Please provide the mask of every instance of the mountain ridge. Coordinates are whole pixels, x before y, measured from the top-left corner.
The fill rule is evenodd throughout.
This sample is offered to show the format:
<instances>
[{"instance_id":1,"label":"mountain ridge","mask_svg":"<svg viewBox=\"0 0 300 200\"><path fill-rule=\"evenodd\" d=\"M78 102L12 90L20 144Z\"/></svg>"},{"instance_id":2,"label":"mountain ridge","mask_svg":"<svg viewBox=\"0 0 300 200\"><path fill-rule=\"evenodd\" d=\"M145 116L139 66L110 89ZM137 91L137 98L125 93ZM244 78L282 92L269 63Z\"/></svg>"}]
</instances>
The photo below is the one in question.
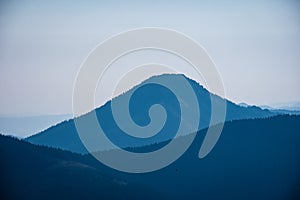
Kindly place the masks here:
<instances>
[{"instance_id":1,"label":"mountain ridge","mask_svg":"<svg viewBox=\"0 0 300 200\"><path fill-rule=\"evenodd\" d=\"M193 199L265 199L279 200L284 199L299 199L300 186L300 161L299 157L300 137L299 133L300 125L300 116L281 115L263 119L245 119L226 122L221 137L213 151L205 159L199 159L197 155L206 131L202 130L198 132L194 141L188 150L177 161L162 169L154 172L142 174L134 174L119 172L100 163L90 155L83 155L41 146L34 145L26 142L27 150L9 142L3 142L7 136L0 136L0 159L6 161L0 167L5 168L1 170L1 196L19 195L18 198L30 197L30 199L63 199L67 198L76 199L84 198L95 199L103 198L116 199L121 197L116 195L121 191L123 196L121 198L149 198L180 199L184 198ZM42 196L46 191L49 196ZM28 179L35 180L28 183ZM59 159L58 163L52 162ZM96 175L92 170L96 169ZM88 179L93 176L97 178Z\"/></svg>"}]
</instances>

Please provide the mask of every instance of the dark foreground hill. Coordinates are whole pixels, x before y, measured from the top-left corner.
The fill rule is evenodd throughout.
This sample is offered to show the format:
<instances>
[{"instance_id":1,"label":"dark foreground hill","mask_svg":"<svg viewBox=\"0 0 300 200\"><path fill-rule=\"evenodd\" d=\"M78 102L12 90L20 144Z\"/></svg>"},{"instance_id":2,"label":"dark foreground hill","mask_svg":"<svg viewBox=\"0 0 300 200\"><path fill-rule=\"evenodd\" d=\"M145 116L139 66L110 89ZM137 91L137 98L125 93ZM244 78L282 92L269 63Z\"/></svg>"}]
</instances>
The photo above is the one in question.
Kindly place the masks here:
<instances>
[{"instance_id":1,"label":"dark foreground hill","mask_svg":"<svg viewBox=\"0 0 300 200\"><path fill-rule=\"evenodd\" d=\"M151 199L160 197L159 193L149 190L143 186L125 181L116 177L105 174L96 166L93 159L69 152L35 145L7 136L0 135L0 158L1 162L0 169L0 199L7 200L38 200L42 199L49 200L58 199L56 200L71 199L134 199Z\"/></svg>"},{"instance_id":2,"label":"dark foreground hill","mask_svg":"<svg viewBox=\"0 0 300 200\"><path fill-rule=\"evenodd\" d=\"M152 86L149 83L162 81L167 82L172 82L175 87L181 90L183 86L179 80L182 78L186 79L193 89L197 97L200 111L200 117L199 130L208 127L211 116L211 98L218 104L224 102L227 106L226 121L242 119L261 118L277 115L277 113L273 113L268 110L264 110L256 106L243 107L235 104L229 101L211 93L196 82L180 74L163 74L165 75L155 76L141 83L145 85L149 84L149 87L144 87L139 97L132 101L130 108L132 108L131 112L138 123L147 125L148 115L147 105L160 104L166 109L167 115L167 120L165 125L159 135L162 137L153 137L136 141L134 138L130 138L127 134L121 131L117 125L112 115L111 106L112 102L125 102L126 97L130 96L134 89L140 87L137 86L122 95L117 97L111 101L107 102L104 106L96 109L96 113L101 127L108 135L111 141L121 143L116 146L125 147L131 147L142 146L167 140L171 138L170 134L176 133L180 120L180 109L178 110L177 100L174 100L173 96L167 90L160 87ZM69 120L48 129L40 133L27 138L26 140L34 144L38 144L65 149L73 152L82 153L88 153L80 140L74 125L74 120ZM99 146L99 150L104 150L108 148L104 144ZM180 99L183 103L188 102L187 99ZM88 116L92 113L88 113L80 118ZM127 107L122 109L120 110L128 109Z\"/></svg>"},{"instance_id":3,"label":"dark foreground hill","mask_svg":"<svg viewBox=\"0 0 300 200\"><path fill-rule=\"evenodd\" d=\"M199 131L192 145L184 155L168 167L154 172L143 174L130 174L116 171L99 163L89 155L80 155L64 151L33 145L4 136L0 136L1 182L1 196L16 197L11 199L95 199L143 199L147 198L154 199L258 199L266 200L300 199L300 116L278 116L265 119L240 120L226 123L219 141L209 155L203 159L198 159L198 152L206 130Z\"/></svg>"}]
</instances>

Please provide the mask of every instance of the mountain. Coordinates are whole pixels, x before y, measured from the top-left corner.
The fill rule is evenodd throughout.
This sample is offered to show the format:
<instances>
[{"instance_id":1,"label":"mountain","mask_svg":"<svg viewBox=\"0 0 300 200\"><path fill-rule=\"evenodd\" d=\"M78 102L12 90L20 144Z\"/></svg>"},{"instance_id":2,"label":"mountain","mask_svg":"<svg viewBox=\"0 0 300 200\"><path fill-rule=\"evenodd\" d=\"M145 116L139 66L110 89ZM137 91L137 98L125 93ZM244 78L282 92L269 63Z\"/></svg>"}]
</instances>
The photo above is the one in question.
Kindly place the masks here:
<instances>
[{"instance_id":1,"label":"mountain","mask_svg":"<svg viewBox=\"0 0 300 200\"><path fill-rule=\"evenodd\" d=\"M148 116L148 110L151 105L155 104L159 104L163 106L167 113L167 119L164 127L156 136L145 139L137 139L129 136L119 129L112 115L111 104L114 103L123 103L128 96L132 95L133 90L140 86L137 86L132 89L108 102L101 107L96 109L97 116L102 129L109 134L107 135L111 141L123 148L130 147L143 146L164 141L169 140L176 131L180 122L180 107L178 107L178 102L171 93L164 88L152 85L150 83L164 81L170 82L180 89L180 85L176 84L178 79L183 77L190 84L196 95L199 103L200 117L199 130L208 127L211 116L211 102L210 97L218 104L225 102L227 106L226 121L241 119L263 118L276 115L278 113L273 113L268 110L264 110L255 106L242 107L231 102L216 95L212 94L203 87L193 80L186 77L180 74L165 74L152 77L141 83L142 86L149 84L149 87L144 87L142 92L131 102L130 107L136 122L143 125L147 125L150 120ZM74 152L81 153L88 153L82 144L76 131L73 119L59 124L40 133L27 138L26 140L34 144L45 145L47 146L60 148ZM100 148L96 150L104 150L109 148L103 144L97 144ZM89 117L90 113L86 113L83 117ZM186 102L186 99L180 99L180 101ZM188 126L188 122L184 125Z\"/></svg>"},{"instance_id":2,"label":"mountain","mask_svg":"<svg viewBox=\"0 0 300 200\"><path fill-rule=\"evenodd\" d=\"M276 108L269 106L259 106L263 109L267 109L272 112L274 113L281 114L299 115L300 115L300 108L292 107L288 107L288 106L281 108Z\"/></svg>"},{"instance_id":3,"label":"mountain","mask_svg":"<svg viewBox=\"0 0 300 200\"><path fill-rule=\"evenodd\" d=\"M285 114L296 115L300 115L300 110L293 110L279 109L268 109L272 112L278 114Z\"/></svg>"},{"instance_id":4,"label":"mountain","mask_svg":"<svg viewBox=\"0 0 300 200\"><path fill-rule=\"evenodd\" d=\"M90 155L81 155L65 151L35 145L5 136L0 136L0 158L2 162L0 171L1 175L0 183L1 197L17 197L14 199L80 199L84 198L93 199L113 199L117 198L126 199L225 199L239 200L237 199L278 200L284 199L297 200L300 196L300 116L283 115L262 119L251 119L226 122L221 136L217 144L210 154L203 159L198 159L198 152L203 140L206 130L204 129L198 132L194 141L188 150L177 161L162 169L154 172L142 174L133 174L116 171L98 162ZM145 147L138 147L136 151L145 151L144 148L155 149L156 144Z\"/></svg>"},{"instance_id":5,"label":"mountain","mask_svg":"<svg viewBox=\"0 0 300 200\"><path fill-rule=\"evenodd\" d=\"M272 104L271 106L267 106L265 105L259 107L264 108L265 108L273 110L281 110L292 111L296 111L300 112L300 102L293 101L295 102L282 103L278 103Z\"/></svg>"},{"instance_id":6,"label":"mountain","mask_svg":"<svg viewBox=\"0 0 300 200\"><path fill-rule=\"evenodd\" d=\"M281 107L274 108L276 107L274 107L263 105L264 106L259 106L261 109L268 110L273 113L276 114L285 114L296 115L300 115L300 109L299 109L295 106L296 104L292 104L289 106L279 108ZM252 106L245 103L240 103L237 105L244 107L250 107ZM292 106L294 105L294 107Z\"/></svg>"},{"instance_id":7,"label":"mountain","mask_svg":"<svg viewBox=\"0 0 300 200\"><path fill-rule=\"evenodd\" d=\"M237 104L242 107L247 107L251 106L247 104L242 102L242 103Z\"/></svg>"},{"instance_id":8,"label":"mountain","mask_svg":"<svg viewBox=\"0 0 300 200\"><path fill-rule=\"evenodd\" d=\"M210 154L203 159L197 158L206 130L202 130L198 132L194 141L190 148L186 151L184 155L171 165L154 173L150 173L137 176L133 176L123 173L119 173L121 177L127 180L145 182L156 189L162 186L171 199L270 199L274 200L278 199L299 199L300 195L300 159L299 155L300 149L300 116L278 116L265 119L256 119L240 120L226 123L221 136L218 142Z\"/></svg>"}]
</instances>

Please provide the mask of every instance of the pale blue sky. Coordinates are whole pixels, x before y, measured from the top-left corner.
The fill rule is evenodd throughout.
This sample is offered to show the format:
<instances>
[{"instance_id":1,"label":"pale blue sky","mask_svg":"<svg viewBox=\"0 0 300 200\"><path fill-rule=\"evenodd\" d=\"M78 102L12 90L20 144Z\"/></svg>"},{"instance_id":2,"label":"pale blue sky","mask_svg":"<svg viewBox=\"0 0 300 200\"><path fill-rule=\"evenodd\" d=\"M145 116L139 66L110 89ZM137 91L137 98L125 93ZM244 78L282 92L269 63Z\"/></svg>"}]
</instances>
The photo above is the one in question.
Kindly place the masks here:
<instances>
[{"instance_id":1,"label":"pale blue sky","mask_svg":"<svg viewBox=\"0 0 300 200\"><path fill-rule=\"evenodd\" d=\"M20 2L13 1L1 2L0 11L0 114L24 113L33 114L47 114L72 113L72 98L73 84L78 70L82 62L96 45L110 36L129 29L141 27L159 27L175 29L190 36L203 45L216 64L223 79L227 98L237 103L242 102L259 105L271 105L275 103L300 101L299 85L300 63L300 8L297 1L230 1L221 3L217 1L193 1L189 2L169 1L147 3L138 1L119 1L85 3L84 1L25 1Z\"/></svg>"}]
</instances>

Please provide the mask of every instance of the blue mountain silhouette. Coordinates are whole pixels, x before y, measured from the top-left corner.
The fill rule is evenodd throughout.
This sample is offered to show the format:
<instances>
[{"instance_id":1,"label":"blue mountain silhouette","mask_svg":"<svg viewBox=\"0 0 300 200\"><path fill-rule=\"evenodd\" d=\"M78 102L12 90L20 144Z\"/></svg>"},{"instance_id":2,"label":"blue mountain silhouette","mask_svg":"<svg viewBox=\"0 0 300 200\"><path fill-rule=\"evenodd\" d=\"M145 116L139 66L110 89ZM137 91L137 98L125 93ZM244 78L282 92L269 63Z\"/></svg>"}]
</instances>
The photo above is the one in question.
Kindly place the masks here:
<instances>
[{"instance_id":1,"label":"blue mountain silhouette","mask_svg":"<svg viewBox=\"0 0 300 200\"><path fill-rule=\"evenodd\" d=\"M172 82L176 82L179 77L186 79L194 91L198 99L200 114L199 130L207 128L209 124L211 116L211 98L216 102L225 102L227 106L226 121L244 119L263 118L276 115L276 113L254 106L245 107L237 105L232 102L211 93L194 80L188 78L181 74L165 74L149 78L139 85L103 105L95 110L100 124L102 128L107 134L110 140L122 148L143 146L166 141L173 137L177 130L180 122L180 109L178 101L172 92L162 86L151 83L161 80ZM134 88L143 88L132 96L129 106L134 121L141 126L146 125L150 122L148 112L151 105L155 104L159 104L163 106L167 113L167 117L165 125L161 131L155 136L144 139L133 137L123 133L117 125L112 115L111 104L115 102L122 102L127 96L132 95ZM75 128L74 119L61 123L33 136L27 138L26 140L34 144L44 145L63 149L83 154L87 152L80 139ZM107 149L108 147L100 143L98 151ZM92 113L86 113L83 117L90 115ZM184 102L186 100L180 99Z\"/></svg>"}]
</instances>

